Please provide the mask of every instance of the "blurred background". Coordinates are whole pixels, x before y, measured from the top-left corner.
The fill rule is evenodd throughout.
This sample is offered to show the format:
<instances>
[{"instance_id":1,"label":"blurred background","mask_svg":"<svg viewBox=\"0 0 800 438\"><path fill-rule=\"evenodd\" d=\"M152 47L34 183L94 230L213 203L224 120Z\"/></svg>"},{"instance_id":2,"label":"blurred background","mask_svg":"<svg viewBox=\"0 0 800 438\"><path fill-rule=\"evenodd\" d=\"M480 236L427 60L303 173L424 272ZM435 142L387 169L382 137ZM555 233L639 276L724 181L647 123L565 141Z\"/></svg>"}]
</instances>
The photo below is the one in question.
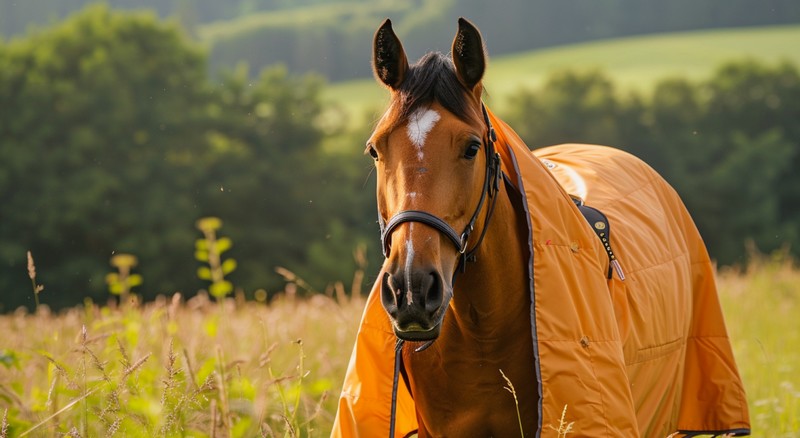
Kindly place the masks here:
<instances>
[{"instance_id":1,"label":"blurred background","mask_svg":"<svg viewBox=\"0 0 800 438\"><path fill-rule=\"evenodd\" d=\"M534 148L562 142L586 142L618 146L645 159L679 191L702 232L712 257L723 265L747 263L749 254L781 250L800 255L800 2L793 0L561 0L557 1L377 0L111 0L101 3L79 0L0 0L0 312L34 304L26 251L34 257L42 301L55 308L107 299L109 258L120 253L136 254L143 283L136 291L146 299L179 291L190 296L206 284L198 276L194 242L204 236L194 225L200 217L217 216L224 223L218 232L234 242L228 255L239 262L228 278L245 296L282 291L288 271L306 281L307 289L321 291L336 280L347 280L365 263L369 281L380 266L371 161L363 156L364 142L387 97L371 77L369 61L373 31L389 16L412 61L430 50L449 51L459 15L467 17L482 30L490 57L486 102Z\"/></svg>"}]
</instances>

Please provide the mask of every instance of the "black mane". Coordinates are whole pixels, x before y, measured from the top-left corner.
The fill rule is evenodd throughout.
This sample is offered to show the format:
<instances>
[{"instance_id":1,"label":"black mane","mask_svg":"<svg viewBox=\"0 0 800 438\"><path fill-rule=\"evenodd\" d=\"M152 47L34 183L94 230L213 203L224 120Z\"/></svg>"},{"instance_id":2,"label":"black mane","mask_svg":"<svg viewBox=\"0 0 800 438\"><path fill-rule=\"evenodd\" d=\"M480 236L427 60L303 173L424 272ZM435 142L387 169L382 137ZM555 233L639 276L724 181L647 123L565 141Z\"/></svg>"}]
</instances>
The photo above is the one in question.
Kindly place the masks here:
<instances>
[{"instance_id":1,"label":"black mane","mask_svg":"<svg viewBox=\"0 0 800 438\"><path fill-rule=\"evenodd\" d=\"M410 67L403 82L398 89L396 100L399 113L398 121L406 120L418 108L429 105L435 101L439 103L456 116L464 120L468 118L468 104L467 91L457 78L452 60L448 57L439 52L430 52L425 55L416 63Z\"/></svg>"}]
</instances>

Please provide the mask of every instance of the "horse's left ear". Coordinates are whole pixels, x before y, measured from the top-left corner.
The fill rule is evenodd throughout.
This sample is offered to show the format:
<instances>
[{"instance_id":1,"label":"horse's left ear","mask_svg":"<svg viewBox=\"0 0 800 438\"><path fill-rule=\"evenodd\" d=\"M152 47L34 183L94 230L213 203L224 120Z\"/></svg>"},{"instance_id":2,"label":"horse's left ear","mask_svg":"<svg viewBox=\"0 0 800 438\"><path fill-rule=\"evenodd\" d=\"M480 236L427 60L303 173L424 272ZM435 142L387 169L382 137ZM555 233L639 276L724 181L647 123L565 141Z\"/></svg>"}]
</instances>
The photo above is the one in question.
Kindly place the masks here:
<instances>
[{"instance_id":1,"label":"horse's left ear","mask_svg":"<svg viewBox=\"0 0 800 438\"><path fill-rule=\"evenodd\" d=\"M452 49L452 56L458 78L467 89L472 90L479 84L483 76L486 65L486 58L482 38L478 29L464 17L458 19L458 30L453 42Z\"/></svg>"}]
</instances>

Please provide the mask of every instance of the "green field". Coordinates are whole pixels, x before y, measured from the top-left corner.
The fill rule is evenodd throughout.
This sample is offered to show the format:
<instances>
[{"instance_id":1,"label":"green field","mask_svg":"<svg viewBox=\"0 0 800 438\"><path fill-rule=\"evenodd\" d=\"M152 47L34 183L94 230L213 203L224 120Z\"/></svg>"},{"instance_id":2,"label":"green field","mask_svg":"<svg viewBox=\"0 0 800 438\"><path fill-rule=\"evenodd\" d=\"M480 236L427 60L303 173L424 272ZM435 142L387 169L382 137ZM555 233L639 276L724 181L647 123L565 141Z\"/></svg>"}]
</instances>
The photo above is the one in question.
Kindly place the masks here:
<instances>
[{"instance_id":1,"label":"green field","mask_svg":"<svg viewBox=\"0 0 800 438\"><path fill-rule=\"evenodd\" d=\"M340 293L320 294L304 301L284 296L267 305L238 298L218 304L201 295L186 302L177 297L160 299L143 307L109 308L89 304L54 315L43 309L33 315L22 312L0 316L0 330L3 334L0 357L0 438L23 436L77 436L178 437L327 436L335 414L336 404L364 302L362 297L346 298L341 287L336 288ZM722 270L718 276L721 301L736 359L747 391L754 437L798 437L800 430L800 331L796 318L800 311L800 269L784 257L756 260L745 270Z\"/></svg>"},{"instance_id":2,"label":"green field","mask_svg":"<svg viewBox=\"0 0 800 438\"><path fill-rule=\"evenodd\" d=\"M489 96L487 103L500 111L510 95L521 88L538 88L552 72L565 69L602 69L618 84L626 90L648 91L662 78L679 76L695 80L707 77L722 63L747 57L769 62L785 60L800 64L800 25L716 30L633 37L579 44L491 58L491 41L487 41L490 60L485 82ZM386 92L371 79L332 84L325 90L325 100L341 106L350 112L354 123L362 123L365 117L374 117L386 102ZM413 58L419 57L409 54Z\"/></svg>"},{"instance_id":3,"label":"green field","mask_svg":"<svg viewBox=\"0 0 800 438\"><path fill-rule=\"evenodd\" d=\"M406 6L402 4L387 1L365 2L348 2L344 1L325 4L310 5L305 7L254 13L232 20L224 20L203 25L198 28L198 39L212 45L214 40L231 37L243 31L254 31L266 26L292 26L301 23L319 23L343 18L343 16L371 21L372 17L386 15L402 13Z\"/></svg>"}]
</instances>

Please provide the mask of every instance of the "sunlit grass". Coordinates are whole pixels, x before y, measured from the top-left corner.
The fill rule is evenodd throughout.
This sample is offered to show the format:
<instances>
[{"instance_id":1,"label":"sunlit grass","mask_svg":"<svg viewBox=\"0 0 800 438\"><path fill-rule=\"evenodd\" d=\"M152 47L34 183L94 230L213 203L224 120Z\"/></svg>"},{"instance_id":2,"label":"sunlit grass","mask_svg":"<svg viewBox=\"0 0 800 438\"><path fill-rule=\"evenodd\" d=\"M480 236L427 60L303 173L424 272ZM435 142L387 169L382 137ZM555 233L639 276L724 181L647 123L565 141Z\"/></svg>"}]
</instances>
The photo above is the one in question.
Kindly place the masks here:
<instances>
[{"instance_id":1,"label":"sunlit grass","mask_svg":"<svg viewBox=\"0 0 800 438\"><path fill-rule=\"evenodd\" d=\"M772 437L800 437L800 270L788 258L777 256L773 258L756 258L744 272L723 269L718 278L722 305L729 333L748 397L753 431L755 436Z\"/></svg>"},{"instance_id":2,"label":"sunlit grass","mask_svg":"<svg viewBox=\"0 0 800 438\"><path fill-rule=\"evenodd\" d=\"M240 437L263 436L327 436L332 423L340 390L364 301L360 298L346 298L340 285L337 293L323 294L304 299L285 295L268 304L244 301L241 296L228 298L220 306L204 295L185 301L178 296L165 297L143 306L101 307L91 304L52 315L43 304L35 315L21 312L0 317L0 424L0 437L32 436L147 436ZM756 258L746 270L721 269L719 276L720 295L736 357L748 393L754 437L787 437L800 435L800 281L800 269L785 257Z\"/></svg>"},{"instance_id":3,"label":"sunlit grass","mask_svg":"<svg viewBox=\"0 0 800 438\"><path fill-rule=\"evenodd\" d=\"M0 356L0 418L8 408L8 436L57 436L75 431L82 436L109 436L122 429L125 436L211 436L228 437L325 435L331 427L338 393L363 302L359 299L336 300L322 294L306 300L278 299L268 305L227 299L222 313L218 305L203 295L184 302L177 296L170 301L165 298L141 307L105 308L89 305L54 315L43 308L35 315L20 313L0 317L0 332L5 333Z\"/></svg>"}]
</instances>

